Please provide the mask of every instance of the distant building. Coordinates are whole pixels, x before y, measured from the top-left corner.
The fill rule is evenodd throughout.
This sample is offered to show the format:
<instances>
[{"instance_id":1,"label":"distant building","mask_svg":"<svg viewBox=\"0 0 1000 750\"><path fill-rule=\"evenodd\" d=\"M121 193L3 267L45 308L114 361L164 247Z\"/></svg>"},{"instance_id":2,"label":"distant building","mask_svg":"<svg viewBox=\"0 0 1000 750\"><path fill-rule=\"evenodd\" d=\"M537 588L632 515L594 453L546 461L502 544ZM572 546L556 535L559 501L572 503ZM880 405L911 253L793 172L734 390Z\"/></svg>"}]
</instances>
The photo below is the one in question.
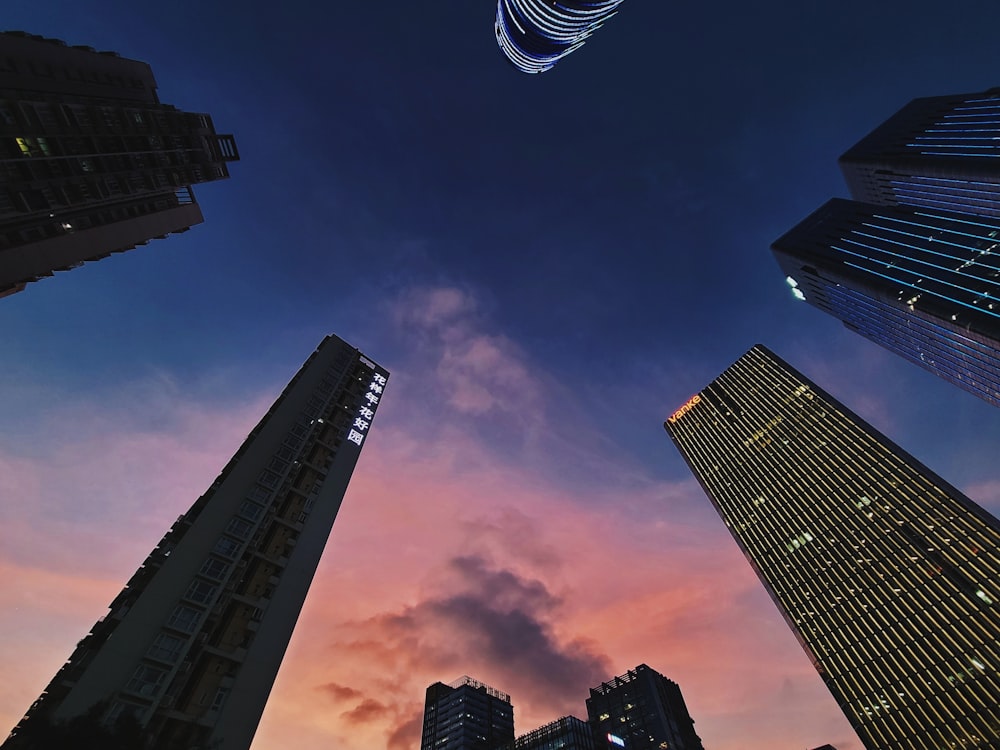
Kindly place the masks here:
<instances>
[{"instance_id":1,"label":"distant building","mask_svg":"<svg viewBox=\"0 0 1000 750\"><path fill-rule=\"evenodd\" d=\"M914 210L833 199L772 244L772 250L795 296L843 321L848 328L996 406L1000 406L1000 218L986 218L935 209Z\"/></svg>"},{"instance_id":2,"label":"distant building","mask_svg":"<svg viewBox=\"0 0 1000 750\"><path fill-rule=\"evenodd\" d=\"M514 739L513 709L508 695L465 676L450 685L436 683L428 687L426 695L421 750L608 750L650 748L657 750L703 750L678 685L644 664L591 690L586 702L589 722L573 716L566 716Z\"/></svg>"},{"instance_id":3,"label":"distant building","mask_svg":"<svg viewBox=\"0 0 1000 750\"><path fill-rule=\"evenodd\" d=\"M548 70L562 58L579 48L591 34L615 13L623 0L562 0L558 3L545 0L498 0L495 30L498 45L509 61L519 70L526 73L540 73Z\"/></svg>"},{"instance_id":4,"label":"distant building","mask_svg":"<svg viewBox=\"0 0 1000 750\"><path fill-rule=\"evenodd\" d=\"M694 729L694 722L689 713L678 685L645 664L641 665L592 689L586 702L588 715L599 750L620 747L629 750L704 750L701 741Z\"/></svg>"},{"instance_id":5,"label":"distant building","mask_svg":"<svg viewBox=\"0 0 1000 750\"><path fill-rule=\"evenodd\" d=\"M765 348L757 345L671 415L663 425L868 750L925 750L929 748L996 749L1000 725L1000 522Z\"/></svg>"},{"instance_id":6,"label":"distant building","mask_svg":"<svg viewBox=\"0 0 1000 750\"><path fill-rule=\"evenodd\" d=\"M528 733L518 737L512 747L516 750L604 750L603 744L598 748L595 742L592 729L587 722L573 716L566 716Z\"/></svg>"},{"instance_id":7,"label":"distant building","mask_svg":"<svg viewBox=\"0 0 1000 750\"><path fill-rule=\"evenodd\" d=\"M478 681L466 676L448 685L440 682L432 684L426 691L421 744L421 750L498 750L514 742L514 727L513 708L509 695Z\"/></svg>"},{"instance_id":8,"label":"distant building","mask_svg":"<svg viewBox=\"0 0 1000 750\"><path fill-rule=\"evenodd\" d=\"M97 708L101 722L110 725L128 714L143 728L144 750L246 750L250 745L385 386L389 373L340 339L330 335L319 345L209 488L170 529L111 604L109 613L94 625L3 745L4 750L43 750L32 743L32 730L41 722L79 717Z\"/></svg>"},{"instance_id":9,"label":"distant building","mask_svg":"<svg viewBox=\"0 0 1000 750\"><path fill-rule=\"evenodd\" d=\"M31 281L188 229L204 220L191 185L229 177L227 163L239 159L233 136L216 134L209 115L184 112L159 101L152 71L147 63L19 32L0 33L0 164L4 189L0 191L0 297L20 290Z\"/></svg>"},{"instance_id":10,"label":"distant building","mask_svg":"<svg viewBox=\"0 0 1000 750\"><path fill-rule=\"evenodd\" d=\"M856 200L883 205L899 205L1000 217L1000 139L1000 87L982 93L928 97L913 100L846 152L839 161L852 195Z\"/></svg>"}]
</instances>

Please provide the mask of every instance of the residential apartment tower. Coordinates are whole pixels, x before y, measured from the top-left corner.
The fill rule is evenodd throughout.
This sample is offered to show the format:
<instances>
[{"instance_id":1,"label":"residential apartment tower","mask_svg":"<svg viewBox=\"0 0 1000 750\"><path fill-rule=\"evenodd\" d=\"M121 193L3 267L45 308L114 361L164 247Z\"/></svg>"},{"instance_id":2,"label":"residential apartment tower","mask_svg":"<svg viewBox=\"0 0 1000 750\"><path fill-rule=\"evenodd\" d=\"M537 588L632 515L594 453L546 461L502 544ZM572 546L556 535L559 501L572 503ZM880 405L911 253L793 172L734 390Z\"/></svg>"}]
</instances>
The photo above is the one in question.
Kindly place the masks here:
<instances>
[{"instance_id":1,"label":"residential apartment tower","mask_svg":"<svg viewBox=\"0 0 1000 750\"><path fill-rule=\"evenodd\" d=\"M156 82L148 64L117 55L18 32L0 33L0 169L5 189L0 191L0 296L20 291L27 283L189 228L204 220L191 185L228 177L228 162L239 159L233 136L217 134L208 114L185 112L159 101Z\"/></svg>"},{"instance_id":2,"label":"residential apartment tower","mask_svg":"<svg viewBox=\"0 0 1000 750\"><path fill-rule=\"evenodd\" d=\"M324 339L205 493L174 524L110 605L108 614L92 627L6 742L4 749L30 748L33 723L69 719L96 710L100 720L110 726L127 713L142 727L148 750L245 750L250 744L387 381L388 372L335 336Z\"/></svg>"}]
</instances>

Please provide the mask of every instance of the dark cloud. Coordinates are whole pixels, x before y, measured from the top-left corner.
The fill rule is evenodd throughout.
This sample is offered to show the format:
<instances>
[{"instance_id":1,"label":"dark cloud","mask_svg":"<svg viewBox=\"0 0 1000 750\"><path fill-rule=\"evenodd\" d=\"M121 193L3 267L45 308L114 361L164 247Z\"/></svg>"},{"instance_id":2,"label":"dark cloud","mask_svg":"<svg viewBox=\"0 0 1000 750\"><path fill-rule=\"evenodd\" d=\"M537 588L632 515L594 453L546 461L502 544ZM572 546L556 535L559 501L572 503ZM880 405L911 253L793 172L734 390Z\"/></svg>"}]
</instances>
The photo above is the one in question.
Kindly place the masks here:
<instances>
[{"instance_id":1,"label":"dark cloud","mask_svg":"<svg viewBox=\"0 0 1000 750\"><path fill-rule=\"evenodd\" d=\"M362 693L356 689L331 682L318 687L319 690L328 693L338 700L349 700L361 697Z\"/></svg>"},{"instance_id":2,"label":"dark cloud","mask_svg":"<svg viewBox=\"0 0 1000 750\"><path fill-rule=\"evenodd\" d=\"M352 724L366 723L380 719L386 715L390 710L388 707L380 702L370 698L366 698L359 705L352 709L341 714L341 717Z\"/></svg>"},{"instance_id":3,"label":"dark cloud","mask_svg":"<svg viewBox=\"0 0 1000 750\"><path fill-rule=\"evenodd\" d=\"M579 640L561 641L555 634L553 625L561 602L541 581L526 578L509 569L496 569L483 557L470 555L453 558L448 564L446 574L448 595L431 596L398 612L384 613L352 627L350 643L341 643L338 647L365 651L386 671L435 673L446 682L464 673L490 680L513 697L549 707L554 713L580 711L588 688L608 678L611 673L608 658L591 643Z\"/></svg>"}]
</instances>

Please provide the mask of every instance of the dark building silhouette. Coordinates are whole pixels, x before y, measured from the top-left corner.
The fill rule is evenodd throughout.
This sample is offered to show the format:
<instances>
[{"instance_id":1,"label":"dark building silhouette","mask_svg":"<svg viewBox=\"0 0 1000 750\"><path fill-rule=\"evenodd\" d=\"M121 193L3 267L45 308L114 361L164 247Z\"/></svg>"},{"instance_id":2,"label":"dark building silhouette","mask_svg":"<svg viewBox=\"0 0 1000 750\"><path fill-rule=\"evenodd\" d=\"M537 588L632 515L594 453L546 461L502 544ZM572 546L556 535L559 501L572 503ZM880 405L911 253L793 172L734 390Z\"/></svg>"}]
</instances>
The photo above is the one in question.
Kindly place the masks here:
<instances>
[{"instance_id":1,"label":"dark building silhouette","mask_svg":"<svg viewBox=\"0 0 1000 750\"><path fill-rule=\"evenodd\" d=\"M31 743L33 725L94 714L109 727L124 717L139 724L147 741L144 750L246 750L250 744L387 381L388 373L338 337L328 336L319 345L203 496L174 524L110 605L110 612L92 628L4 744L4 750L41 749Z\"/></svg>"},{"instance_id":2,"label":"dark building silhouette","mask_svg":"<svg viewBox=\"0 0 1000 750\"><path fill-rule=\"evenodd\" d=\"M508 695L466 676L450 685L436 683L428 687L426 695L421 750L616 750L620 748L652 748L656 750L703 750L677 684L643 664L592 689L586 702L589 722L569 715L514 738L513 710Z\"/></svg>"},{"instance_id":3,"label":"dark building silhouette","mask_svg":"<svg viewBox=\"0 0 1000 750\"><path fill-rule=\"evenodd\" d=\"M771 248L795 296L843 321L848 328L996 406L1000 404L1000 220L932 209L914 210L833 199L775 242Z\"/></svg>"},{"instance_id":4,"label":"dark building silhouette","mask_svg":"<svg viewBox=\"0 0 1000 750\"><path fill-rule=\"evenodd\" d=\"M514 750L597 750L591 726L587 722L573 716L566 716L523 735L519 736L513 744L508 747ZM602 745L599 750L604 750Z\"/></svg>"},{"instance_id":5,"label":"dark building silhouette","mask_svg":"<svg viewBox=\"0 0 1000 750\"><path fill-rule=\"evenodd\" d=\"M0 296L19 291L29 282L191 227L204 220L191 185L229 177L227 162L239 159L233 136L216 134L208 114L184 112L159 101L152 71L146 63L20 32L0 33L0 165L4 183L0 193Z\"/></svg>"},{"instance_id":6,"label":"dark building silhouette","mask_svg":"<svg viewBox=\"0 0 1000 750\"><path fill-rule=\"evenodd\" d=\"M983 93L940 96L913 100L846 152L839 161L853 197L860 201L885 205L903 205L976 214L1000 219L1000 139L1000 87Z\"/></svg>"},{"instance_id":7,"label":"dark building silhouette","mask_svg":"<svg viewBox=\"0 0 1000 750\"><path fill-rule=\"evenodd\" d=\"M586 703L589 720L594 732L595 743L600 749L621 747L631 750L646 748L653 750L704 750L701 741L694 729L694 722L689 713L678 685L644 663L592 689Z\"/></svg>"},{"instance_id":8,"label":"dark building silhouette","mask_svg":"<svg viewBox=\"0 0 1000 750\"><path fill-rule=\"evenodd\" d=\"M996 749L1000 731L1000 522L766 349L757 345L667 419L666 429L866 747L871 750Z\"/></svg>"},{"instance_id":9,"label":"dark building silhouette","mask_svg":"<svg viewBox=\"0 0 1000 750\"><path fill-rule=\"evenodd\" d=\"M519 70L526 73L539 73L549 70L557 62L583 45L586 39L610 17L615 14L622 0L565 0L557 3L544 0L498 0L495 30L498 45L509 61Z\"/></svg>"},{"instance_id":10,"label":"dark building silhouette","mask_svg":"<svg viewBox=\"0 0 1000 750\"><path fill-rule=\"evenodd\" d=\"M426 692L421 745L421 750L498 750L514 742L514 729L513 708L509 695L466 676L448 685L438 682L428 687Z\"/></svg>"}]
</instances>

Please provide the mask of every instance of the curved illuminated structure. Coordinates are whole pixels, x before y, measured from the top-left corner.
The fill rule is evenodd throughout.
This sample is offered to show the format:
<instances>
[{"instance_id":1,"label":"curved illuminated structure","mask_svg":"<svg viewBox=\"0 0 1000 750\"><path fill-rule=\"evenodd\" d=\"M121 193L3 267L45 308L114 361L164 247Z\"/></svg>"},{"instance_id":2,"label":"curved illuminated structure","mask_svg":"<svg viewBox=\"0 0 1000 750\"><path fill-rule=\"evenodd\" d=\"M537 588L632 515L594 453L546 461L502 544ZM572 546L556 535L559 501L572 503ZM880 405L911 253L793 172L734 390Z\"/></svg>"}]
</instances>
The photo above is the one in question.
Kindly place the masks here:
<instances>
[{"instance_id":1,"label":"curved illuminated structure","mask_svg":"<svg viewBox=\"0 0 1000 750\"><path fill-rule=\"evenodd\" d=\"M500 48L514 66L525 73L539 73L548 70L560 59L576 50L604 21L615 13L622 0L498 0L495 32Z\"/></svg>"}]
</instances>

